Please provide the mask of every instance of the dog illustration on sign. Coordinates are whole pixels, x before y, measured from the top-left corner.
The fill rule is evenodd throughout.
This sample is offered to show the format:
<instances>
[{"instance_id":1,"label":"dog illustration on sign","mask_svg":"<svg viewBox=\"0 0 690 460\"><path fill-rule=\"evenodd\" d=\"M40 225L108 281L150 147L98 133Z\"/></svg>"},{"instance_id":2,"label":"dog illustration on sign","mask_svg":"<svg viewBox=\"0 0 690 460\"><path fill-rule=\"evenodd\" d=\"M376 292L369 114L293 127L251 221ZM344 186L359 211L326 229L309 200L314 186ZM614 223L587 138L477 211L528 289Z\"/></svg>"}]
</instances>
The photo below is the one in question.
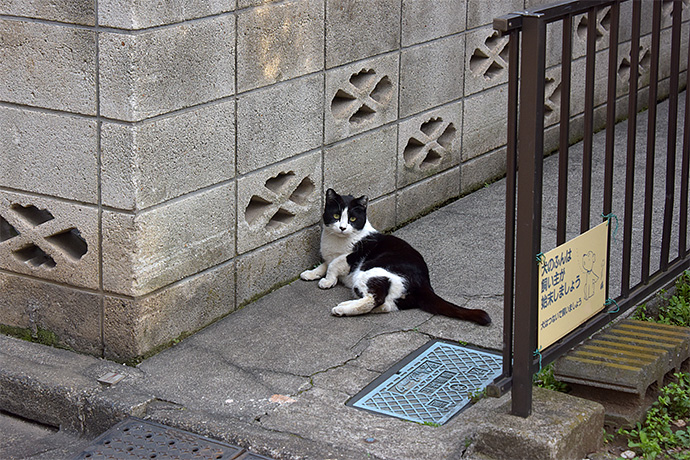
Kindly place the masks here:
<instances>
[{"instance_id":1,"label":"dog illustration on sign","mask_svg":"<svg viewBox=\"0 0 690 460\"><path fill-rule=\"evenodd\" d=\"M582 255L582 267L584 271L584 297L587 301L595 295L597 288L597 284L600 279L602 279L601 286L603 290L603 280L601 276L595 272L595 266L597 258L596 254L592 251L588 251ZM602 260L601 274L603 274L604 267Z\"/></svg>"}]
</instances>

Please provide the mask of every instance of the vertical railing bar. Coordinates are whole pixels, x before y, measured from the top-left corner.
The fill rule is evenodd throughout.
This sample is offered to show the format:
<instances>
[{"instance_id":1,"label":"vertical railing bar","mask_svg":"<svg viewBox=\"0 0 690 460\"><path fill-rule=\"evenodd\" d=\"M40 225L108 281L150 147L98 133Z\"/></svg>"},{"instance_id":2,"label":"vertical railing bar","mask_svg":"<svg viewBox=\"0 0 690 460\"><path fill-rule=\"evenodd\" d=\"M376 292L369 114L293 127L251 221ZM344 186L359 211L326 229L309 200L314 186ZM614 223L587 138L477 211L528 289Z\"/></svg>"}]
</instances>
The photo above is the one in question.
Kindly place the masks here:
<instances>
[{"instance_id":1,"label":"vertical railing bar","mask_svg":"<svg viewBox=\"0 0 690 460\"><path fill-rule=\"evenodd\" d=\"M680 205L679 228L679 257L685 258L688 254L687 249L688 213L688 199L690 159L690 91L686 85L685 94L685 109L684 128L681 174ZM688 52L686 76L690 74L690 46L688 46ZM688 41L690 44L690 36Z\"/></svg>"},{"instance_id":2,"label":"vertical railing bar","mask_svg":"<svg viewBox=\"0 0 690 460\"><path fill-rule=\"evenodd\" d=\"M609 12L611 19L609 33L609 46L607 98L606 138L605 143L605 172L603 206L603 215L607 216L612 213L613 181L615 138L617 74L618 58L618 45L620 6L617 2L611 5ZM607 259L606 273L610 273L610 245L607 246ZM605 292L606 298L609 298L609 277L607 276L605 281L606 287ZM611 227L609 227L609 234L611 234Z\"/></svg>"},{"instance_id":3,"label":"vertical railing bar","mask_svg":"<svg viewBox=\"0 0 690 460\"><path fill-rule=\"evenodd\" d=\"M597 7L591 7L587 14L586 76L585 89L584 130L583 149L581 219L581 234L589 230L590 222L591 196L591 172L593 141L594 103L594 90L596 47L596 25Z\"/></svg>"},{"instance_id":4,"label":"vertical railing bar","mask_svg":"<svg viewBox=\"0 0 690 460\"><path fill-rule=\"evenodd\" d=\"M651 60L650 70L649 89L647 143L645 178L645 200L644 213L641 282L645 284L649 283L650 273L651 243L653 201L654 165L657 111L658 75L660 44L660 33L661 11L662 2L653 2L652 37Z\"/></svg>"},{"instance_id":5,"label":"vertical railing bar","mask_svg":"<svg viewBox=\"0 0 690 460\"><path fill-rule=\"evenodd\" d=\"M521 56L521 68L518 161L517 234L515 290L515 313L514 328L521 332L514 335L514 364L512 386L511 413L525 418L530 415L532 403L532 379L534 367L534 354L537 342L537 323L538 293L537 289L538 267L535 259L541 244L542 195L544 121L544 99L546 32L546 23L538 16L524 15L523 20L523 49L528 51Z\"/></svg>"},{"instance_id":6,"label":"vertical railing bar","mask_svg":"<svg viewBox=\"0 0 690 460\"><path fill-rule=\"evenodd\" d=\"M627 139L625 197L625 210L623 230L623 243L621 271L622 275L621 284L621 295L626 298L630 292L631 257L633 217L634 191L635 152L636 148L637 101L639 61L641 2L633 2L632 6L633 10L631 29L630 68L628 103Z\"/></svg>"},{"instance_id":7,"label":"vertical railing bar","mask_svg":"<svg viewBox=\"0 0 690 460\"><path fill-rule=\"evenodd\" d=\"M518 115L518 92L519 70L520 34L519 30L512 30L509 34L509 55L508 110L507 154L506 163L506 219L505 244L504 305L503 350L503 377L512 376L513 334L514 294L515 256L516 172L517 150Z\"/></svg>"},{"instance_id":8,"label":"vertical railing bar","mask_svg":"<svg viewBox=\"0 0 690 460\"><path fill-rule=\"evenodd\" d=\"M606 132L605 147L605 172L603 206L603 214L607 215L612 212L613 180L614 153L616 110L616 93L618 46L619 14L619 4L615 3L611 5L609 13L611 18L609 34L607 97Z\"/></svg>"},{"instance_id":9,"label":"vertical railing bar","mask_svg":"<svg viewBox=\"0 0 690 460\"><path fill-rule=\"evenodd\" d=\"M661 271L667 271L669 260L673 219L675 184L675 171L677 132L679 72L680 50L680 31L682 16L682 5L680 1L673 2L672 18L671 51L669 105L667 147L666 182L666 186L660 267Z\"/></svg>"},{"instance_id":10,"label":"vertical railing bar","mask_svg":"<svg viewBox=\"0 0 690 460\"><path fill-rule=\"evenodd\" d=\"M559 130L559 173L557 223L557 245L562 245L566 239L567 217L568 175L568 170L570 112L571 72L572 46L572 15L566 15L563 20L562 56L561 61L562 65L561 72L561 100Z\"/></svg>"}]
</instances>

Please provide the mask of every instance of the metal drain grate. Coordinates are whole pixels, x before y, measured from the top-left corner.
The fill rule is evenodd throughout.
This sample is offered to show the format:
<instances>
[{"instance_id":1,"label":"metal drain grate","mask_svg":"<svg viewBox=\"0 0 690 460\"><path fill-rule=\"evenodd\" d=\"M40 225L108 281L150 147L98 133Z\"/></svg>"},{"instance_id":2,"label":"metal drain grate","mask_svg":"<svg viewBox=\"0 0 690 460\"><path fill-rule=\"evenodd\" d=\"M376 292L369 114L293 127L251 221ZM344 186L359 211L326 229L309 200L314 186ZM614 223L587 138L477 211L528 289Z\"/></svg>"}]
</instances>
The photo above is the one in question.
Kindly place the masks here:
<instances>
[{"instance_id":1,"label":"metal drain grate","mask_svg":"<svg viewBox=\"0 0 690 460\"><path fill-rule=\"evenodd\" d=\"M482 390L499 376L502 370L502 357L497 354L441 341L431 341L398 363L352 398L346 405L420 423L443 424L469 404L472 395Z\"/></svg>"},{"instance_id":2,"label":"metal drain grate","mask_svg":"<svg viewBox=\"0 0 690 460\"><path fill-rule=\"evenodd\" d=\"M263 457L248 453L244 449L210 439L188 432L163 425L135 418L128 418L101 435L96 440L77 456L74 460L126 459L221 459L225 460L266 459Z\"/></svg>"}]
</instances>

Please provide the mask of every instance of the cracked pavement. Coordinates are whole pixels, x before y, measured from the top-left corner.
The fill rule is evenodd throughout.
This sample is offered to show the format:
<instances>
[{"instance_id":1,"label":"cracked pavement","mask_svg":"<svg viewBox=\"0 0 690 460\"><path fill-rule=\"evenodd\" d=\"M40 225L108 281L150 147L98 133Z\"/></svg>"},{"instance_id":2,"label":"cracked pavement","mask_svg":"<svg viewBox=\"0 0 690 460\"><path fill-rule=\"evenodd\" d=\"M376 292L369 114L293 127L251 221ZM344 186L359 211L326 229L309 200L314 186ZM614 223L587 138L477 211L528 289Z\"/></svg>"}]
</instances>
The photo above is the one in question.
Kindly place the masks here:
<instances>
[{"instance_id":1,"label":"cracked pavement","mask_svg":"<svg viewBox=\"0 0 690 460\"><path fill-rule=\"evenodd\" d=\"M189 422L190 410L203 415L195 425L181 427L200 432L199 424L217 420L227 425L229 421L243 425L245 432L255 432L250 443L237 433L227 432L227 441L241 445L245 442L262 453L282 458L324 458L324 449L332 451L329 458L362 458L361 448L373 458L454 458L466 449L465 440L473 435L465 415L435 429L346 407L345 402L394 364L432 339L442 338L500 351L502 344L502 263L491 264L494 272L474 270L473 264L489 260L503 260L503 224L500 211L492 222L472 218L485 191L481 190L396 232L401 237L412 243L428 260L433 284L440 295L463 306L488 310L493 320L492 326L484 327L415 310L343 318L331 316L330 309L338 303L351 298L351 292L340 285L325 291L318 288L316 283L298 280L275 291L139 365L135 376L111 391L123 392L129 387L158 401L158 407L147 404L146 415L154 420L174 426ZM301 443L313 444L319 453L297 452L275 437L286 436ZM447 229L451 234L437 239L438 229ZM401 435L409 436L415 442L400 444ZM366 438L376 439L374 443L363 443ZM479 232L487 238L477 242ZM355 446L359 454L349 452Z\"/></svg>"},{"instance_id":2,"label":"cracked pavement","mask_svg":"<svg viewBox=\"0 0 690 460\"><path fill-rule=\"evenodd\" d=\"M433 284L440 295L460 305L488 310L494 321L489 328L416 310L342 318L330 315L331 307L352 297L350 291L341 285L325 291L318 288L316 283L297 280L265 296L133 368L98 359L43 347L7 338L0 338L18 350L8 356L38 356L36 364L47 368L46 374L22 386L32 386L36 416L54 396L56 385L64 390L59 395L69 412L61 411L71 429L96 435L130 414L228 442L274 458L301 459L316 458L349 459L370 458L393 459L460 458L487 408L502 400L484 400L440 427L429 427L344 406L348 400L390 367L432 339L442 338L500 351L502 344L502 263L489 264L494 273L475 270L474 264L492 257L501 259L503 224L498 216L491 225L472 216L487 189L475 193L395 232L418 248L429 264ZM26 358L8 361L3 379L23 380ZM127 377L111 387L101 385L95 380L107 372L120 372ZM476 241L480 231L488 235L485 241ZM20 393L7 399L27 399ZM443 238L438 237L439 229L443 229Z\"/></svg>"},{"instance_id":3,"label":"cracked pavement","mask_svg":"<svg viewBox=\"0 0 690 460\"><path fill-rule=\"evenodd\" d=\"M429 266L432 284L439 295L462 306L487 310L494 322L487 327L413 310L353 317L333 317L330 308L352 297L349 290L340 285L324 292L315 283L298 280L278 289L133 368L0 336L0 358L9 366L0 366L0 379L14 382L6 401L31 400L32 407L23 409L36 417L51 404L72 429L98 435L120 419L132 415L224 441L276 459L407 459L472 458L472 447L491 426L490 419L507 411L508 397L483 399L440 427L426 426L347 407L346 402L390 367L432 339L444 339L501 351L503 327L503 182L498 182L456 201L395 232L422 252ZM121 372L126 379L108 388L95 380L107 372ZM48 370L44 375L25 375L27 356L38 356L36 364ZM5 342L11 350L4 359Z\"/></svg>"}]
</instances>

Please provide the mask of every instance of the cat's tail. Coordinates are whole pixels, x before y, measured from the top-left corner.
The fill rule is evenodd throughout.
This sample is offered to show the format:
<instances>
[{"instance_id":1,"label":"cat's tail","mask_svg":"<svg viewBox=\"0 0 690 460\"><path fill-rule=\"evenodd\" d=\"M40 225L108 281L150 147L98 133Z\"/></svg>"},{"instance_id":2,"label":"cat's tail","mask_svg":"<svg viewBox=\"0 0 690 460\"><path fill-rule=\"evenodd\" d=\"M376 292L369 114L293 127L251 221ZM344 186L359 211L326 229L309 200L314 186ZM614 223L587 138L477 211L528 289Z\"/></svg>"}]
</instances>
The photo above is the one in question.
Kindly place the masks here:
<instances>
[{"instance_id":1,"label":"cat's tail","mask_svg":"<svg viewBox=\"0 0 690 460\"><path fill-rule=\"evenodd\" d=\"M486 326L490 325L492 321L488 313L480 309L470 309L459 306L447 301L439 296L429 287L426 291L420 303L420 308L425 311L431 313L473 322L479 325Z\"/></svg>"}]
</instances>

